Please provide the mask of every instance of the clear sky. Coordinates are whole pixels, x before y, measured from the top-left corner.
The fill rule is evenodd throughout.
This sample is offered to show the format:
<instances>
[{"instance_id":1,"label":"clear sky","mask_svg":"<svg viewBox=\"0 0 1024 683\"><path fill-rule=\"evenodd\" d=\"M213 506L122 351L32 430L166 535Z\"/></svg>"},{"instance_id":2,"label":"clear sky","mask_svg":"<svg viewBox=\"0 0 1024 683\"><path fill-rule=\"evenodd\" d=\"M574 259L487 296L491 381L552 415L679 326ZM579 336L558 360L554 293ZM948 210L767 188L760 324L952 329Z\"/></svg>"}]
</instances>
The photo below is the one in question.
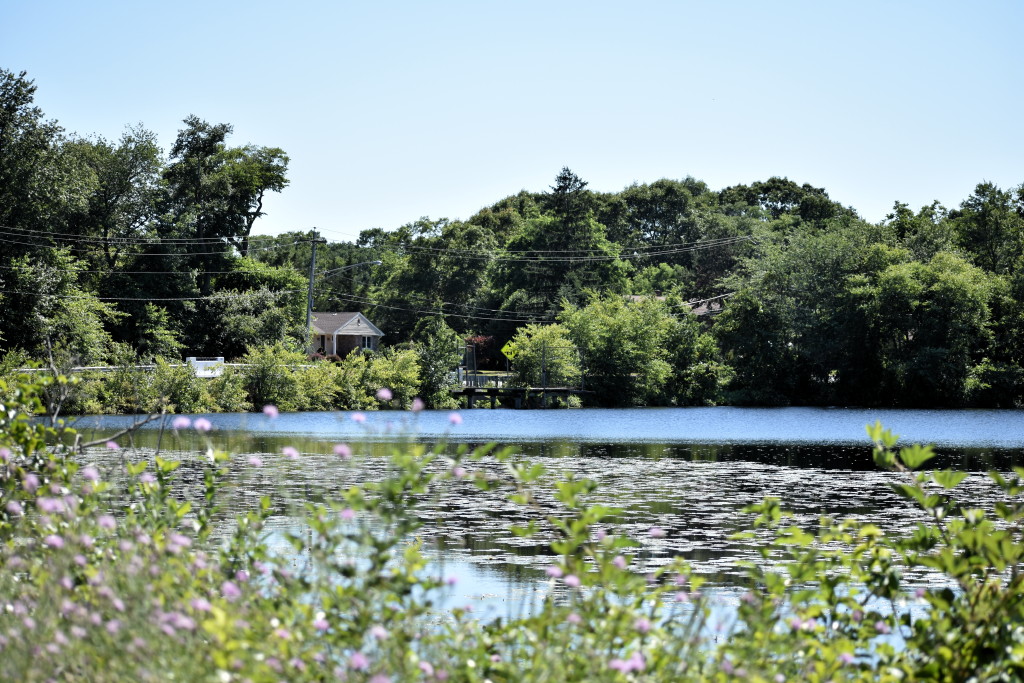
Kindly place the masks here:
<instances>
[{"instance_id":1,"label":"clear sky","mask_svg":"<svg viewBox=\"0 0 1024 683\"><path fill-rule=\"evenodd\" d=\"M174 2L33 0L7 3L0 19L0 68L26 72L37 82L37 105L71 132L117 139L128 124L142 123L169 149L182 119L190 114L235 126L229 143L282 147L290 156L290 187L269 199L259 234L318 227L330 239L354 239L363 228L394 228L423 216L462 218L518 190L545 191L566 165L598 191L617 191L631 184L692 175L716 189L778 175L819 186L869 220L881 220L897 200L917 208L936 199L955 207L984 179L1006 188L1024 183L1024 3L1019 0L956 2L774 2L590 1L584 2L403 2L180 0Z\"/></svg>"}]
</instances>

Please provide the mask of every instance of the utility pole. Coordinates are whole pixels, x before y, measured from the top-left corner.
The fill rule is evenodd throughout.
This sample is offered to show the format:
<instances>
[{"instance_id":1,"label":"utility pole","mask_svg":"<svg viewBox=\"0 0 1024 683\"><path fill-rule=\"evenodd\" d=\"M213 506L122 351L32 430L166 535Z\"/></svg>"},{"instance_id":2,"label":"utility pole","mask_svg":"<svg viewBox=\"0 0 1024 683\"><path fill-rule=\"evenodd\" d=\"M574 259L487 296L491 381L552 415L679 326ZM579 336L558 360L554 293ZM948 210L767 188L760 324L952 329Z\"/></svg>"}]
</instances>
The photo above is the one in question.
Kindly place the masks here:
<instances>
[{"instance_id":1,"label":"utility pole","mask_svg":"<svg viewBox=\"0 0 1024 683\"><path fill-rule=\"evenodd\" d=\"M309 343L312 333L312 327L313 288L314 282L317 244L325 244L327 240L319 236L316 227L313 230L313 238L311 241L311 256L309 270L308 295L306 323L307 333L307 343Z\"/></svg>"}]
</instances>

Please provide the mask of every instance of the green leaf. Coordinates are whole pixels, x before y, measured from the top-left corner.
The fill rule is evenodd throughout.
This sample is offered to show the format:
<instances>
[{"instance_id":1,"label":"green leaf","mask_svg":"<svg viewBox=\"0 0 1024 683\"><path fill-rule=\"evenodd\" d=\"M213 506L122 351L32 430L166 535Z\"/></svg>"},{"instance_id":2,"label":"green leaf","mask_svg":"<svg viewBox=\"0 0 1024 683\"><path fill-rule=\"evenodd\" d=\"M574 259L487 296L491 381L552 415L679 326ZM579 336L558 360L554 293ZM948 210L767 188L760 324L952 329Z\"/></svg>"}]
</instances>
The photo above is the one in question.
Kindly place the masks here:
<instances>
[{"instance_id":1,"label":"green leaf","mask_svg":"<svg viewBox=\"0 0 1024 683\"><path fill-rule=\"evenodd\" d=\"M951 489L955 487L967 477L967 473L963 472L947 470L933 472L933 481L946 489Z\"/></svg>"},{"instance_id":2,"label":"green leaf","mask_svg":"<svg viewBox=\"0 0 1024 683\"><path fill-rule=\"evenodd\" d=\"M923 446L916 444L900 450L900 458L907 467L911 469L916 469L936 456L931 446Z\"/></svg>"}]
</instances>

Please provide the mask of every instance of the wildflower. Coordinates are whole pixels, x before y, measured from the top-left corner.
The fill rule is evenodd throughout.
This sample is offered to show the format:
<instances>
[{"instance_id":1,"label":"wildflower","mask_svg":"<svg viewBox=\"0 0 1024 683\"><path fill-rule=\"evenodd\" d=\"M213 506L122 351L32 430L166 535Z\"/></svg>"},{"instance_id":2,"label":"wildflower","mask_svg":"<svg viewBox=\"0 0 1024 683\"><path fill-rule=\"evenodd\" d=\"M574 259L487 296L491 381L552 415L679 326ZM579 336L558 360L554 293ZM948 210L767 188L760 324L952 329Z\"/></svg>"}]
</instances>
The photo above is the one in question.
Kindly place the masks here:
<instances>
[{"instance_id":1,"label":"wildflower","mask_svg":"<svg viewBox=\"0 0 1024 683\"><path fill-rule=\"evenodd\" d=\"M321 631L325 631L329 629L329 624L327 620L321 616L312 622L312 626L317 630Z\"/></svg>"},{"instance_id":2,"label":"wildflower","mask_svg":"<svg viewBox=\"0 0 1024 683\"><path fill-rule=\"evenodd\" d=\"M449 586L455 586L458 582L458 577L454 576L448 576L445 581L445 583Z\"/></svg>"},{"instance_id":3,"label":"wildflower","mask_svg":"<svg viewBox=\"0 0 1024 683\"><path fill-rule=\"evenodd\" d=\"M915 590L915 598L920 599L922 599L926 594L926 590L922 587L920 587Z\"/></svg>"},{"instance_id":4,"label":"wildflower","mask_svg":"<svg viewBox=\"0 0 1024 683\"><path fill-rule=\"evenodd\" d=\"M648 534L652 538L659 539L664 538L666 534L665 530L660 527L654 526L649 529Z\"/></svg>"},{"instance_id":5,"label":"wildflower","mask_svg":"<svg viewBox=\"0 0 1024 683\"><path fill-rule=\"evenodd\" d=\"M341 443L334 446L333 450L335 454L343 459L349 459L352 455L351 448L347 444Z\"/></svg>"},{"instance_id":6,"label":"wildflower","mask_svg":"<svg viewBox=\"0 0 1024 683\"><path fill-rule=\"evenodd\" d=\"M452 475L459 479L464 478L467 474L467 470L460 466L456 466L452 471Z\"/></svg>"},{"instance_id":7,"label":"wildflower","mask_svg":"<svg viewBox=\"0 0 1024 683\"><path fill-rule=\"evenodd\" d=\"M108 530L113 530L116 526L116 522L113 516L106 514L100 516L97 520L97 524L100 528Z\"/></svg>"},{"instance_id":8,"label":"wildflower","mask_svg":"<svg viewBox=\"0 0 1024 683\"><path fill-rule=\"evenodd\" d=\"M118 450L121 448L120 447L115 441L111 440L106 442L106 447L111 450Z\"/></svg>"},{"instance_id":9,"label":"wildflower","mask_svg":"<svg viewBox=\"0 0 1024 683\"><path fill-rule=\"evenodd\" d=\"M21 516L23 513L23 509L21 505L18 501L11 501L6 504L5 509L9 515L14 516Z\"/></svg>"},{"instance_id":10,"label":"wildflower","mask_svg":"<svg viewBox=\"0 0 1024 683\"><path fill-rule=\"evenodd\" d=\"M350 508L346 508L341 511L340 516L342 520L349 521L355 518L355 512Z\"/></svg>"},{"instance_id":11,"label":"wildflower","mask_svg":"<svg viewBox=\"0 0 1024 683\"><path fill-rule=\"evenodd\" d=\"M271 404L268 404L263 407L262 411L265 416L270 419L276 419L279 415L279 411L277 407Z\"/></svg>"},{"instance_id":12,"label":"wildflower","mask_svg":"<svg viewBox=\"0 0 1024 683\"><path fill-rule=\"evenodd\" d=\"M647 618L641 617L636 619L634 623L634 629L640 633L645 634L649 632L651 628L651 623Z\"/></svg>"},{"instance_id":13,"label":"wildflower","mask_svg":"<svg viewBox=\"0 0 1024 683\"><path fill-rule=\"evenodd\" d=\"M108 632L112 634L116 634L120 630L121 624L120 620L113 619L108 621L105 628Z\"/></svg>"},{"instance_id":14,"label":"wildflower","mask_svg":"<svg viewBox=\"0 0 1024 683\"><path fill-rule=\"evenodd\" d=\"M376 396L378 400L385 401L391 401L393 397L391 390L385 387L380 389L376 392Z\"/></svg>"},{"instance_id":15,"label":"wildflower","mask_svg":"<svg viewBox=\"0 0 1024 683\"><path fill-rule=\"evenodd\" d=\"M204 433L209 432L212 428L212 423L208 419L204 418L199 418L194 421L193 425L194 429L198 432Z\"/></svg>"},{"instance_id":16,"label":"wildflower","mask_svg":"<svg viewBox=\"0 0 1024 683\"><path fill-rule=\"evenodd\" d=\"M491 655L490 659L492 663L499 663L501 662L501 658L498 654L495 654Z\"/></svg>"},{"instance_id":17,"label":"wildflower","mask_svg":"<svg viewBox=\"0 0 1024 683\"><path fill-rule=\"evenodd\" d=\"M875 624L875 628L878 633L883 634L887 634L891 632L889 625L883 620L878 620Z\"/></svg>"},{"instance_id":18,"label":"wildflower","mask_svg":"<svg viewBox=\"0 0 1024 683\"><path fill-rule=\"evenodd\" d=\"M619 671L623 673L628 673L632 671L643 671L646 666L646 663L642 655L638 652L634 652L628 660L617 659L612 659L609 663L609 668Z\"/></svg>"},{"instance_id":19,"label":"wildflower","mask_svg":"<svg viewBox=\"0 0 1024 683\"><path fill-rule=\"evenodd\" d=\"M370 630L371 636L378 640L383 640L387 638L389 634L387 630L383 626L379 625L374 625Z\"/></svg>"},{"instance_id":20,"label":"wildflower","mask_svg":"<svg viewBox=\"0 0 1024 683\"><path fill-rule=\"evenodd\" d=\"M369 679L369 683L391 683L391 679L387 676L383 674L377 674Z\"/></svg>"},{"instance_id":21,"label":"wildflower","mask_svg":"<svg viewBox=\"0 0 1024 683\"><path fill-rule=\"evenodd\" d=\"M241 590L235 583L229 580L225 580L221 586L221 593L226 600L232 602L238 599L241 595Z\"/></svg>"},{"instance_id":22,"label":"wildflower","mask_svg":"<svg viewBox=\"0 0 1024 683\"><path fill-rule=\"evenodd\" d=\"M582 622L582 618L578 613L572 612L566 618L568 622L574 625L578 625Z\"/></svg>"},{"instance_id":23,"label":"wildflower","mask_svg":"<svg viewBox=\"0 0 1024 683\"><path fill-rule=\"evenodd\" d=\"M350 658L350 666L354 669L362 671L368 669L370 664L369 659L362 653L356 650Z\"/></svg>"},{"instance_id":24,"label":"wildflower","mask_svg":"<svg viewBox=\"0 0 1024 683\"><path fill-rule=\"evenodd\" d=\"M282 452L288 459L294 460L299 458L299 453L297 449L293 447L289 446L282 447Z\"/></svg>"},{"instance_id":25,"label":"wildflower","mask_svg":"<svg viewBox=\"0 0 1024 683\"><path fill-rule=\"evenodd\" d=\"M192 424L190 418L183 416L176 416L172 422L172 428L175 430L181 430L189 428Z\"/></svg>"},{"instance_id":26,"label":"wildflower","mask_svg":"<svg viewBox=\"0 0 1024 683\"><path fill-rule=\"evenodd\" d=\"M625 569L627 565L625 558L621 555L617 555L613 560L614 566L621 570Z\"/></svg>"},{"instance_id":27,"label":"wildflower","mask_svg":"<svg viewBox=\"0 0 1024 683\"><path fill-rule=\"evenodd\" d=\"M263 463L262 459L257 456L253 455L248 458L249 464L255 467L262 467Z\"/></svg>"},{"instance_id":28,"label":"wildflower","mask_svg":"<svg viewBox=\"0 0 1024 683\"><path fill-rule=\"evenodd\" d=\"M82 469L81 472L82 477L87 481L95 483L95 482L99 481L99 473L96 467L90 465Z\"/></svg>"},{"instance_id":29,"label":"wildflower","mask_svg":"<svg viewBox=\"0 0 1024 683\"><path fill-rule=\"evenodd\" d=\"M10 461L11 453L9 449L5 448L0 448L0 461L6 463Z\"/></svg>"},{"instance_id":30,"label":"wildflower","mask_svg":"<svg viewBox=\"0 0 1024 683\"><path fill-rule=\"evenodd\" d=\"M75 625L70 627L70 631L72 636L78 639L82 639L86 637L87 633L86 629L80 626Z\"/></svg>"},{"instance_id":31,"label":"wildflower","mask_svg":"<svg viewBox=\"0 0 1024 683\"><path fill-rule=\"evenodd\" d=\"M367 417L363 413L358 412L351 414L351 420L359 424L365 423Z\"/></svg>"},{"instance_id":32,"label":"wildflower","mask_svg":"<svg viewBox=\"0 0 1024 683\"><path fill-rule=\"evenodd\" d=\"M249 574L246 570L242 569L237 571L235 575L235 579L240 582L244 583L248 582L249 578Z\"/></svg>"},{"instance_id":33,"label":"wildflower","mask_svg":"<svg viewBox=\"0 0 1024 683\"><path fill-rule=\"evenodd\" d=\"M863 612L859 609L855 609L851 614L851 618L854 622L858 622L862 621L863 617Z\"/></svg>"},{"instance_id":34,"label":"wildflower","mask_svg":"<svg viewBox=\"0 0 1024 683\"><path fill-rule=\"evenodd\" d=\"M560 567L554 566L549 566L545 571L547 575L553 578L559 578L563 576L563 572Z\"/></svg>"},{"instance_id":35,"label":"wildflower","mask_svg":"<svg viewBox=\"0 0 1024 683\"><path fill-rule=\"evenodd\" d=\"M567 586L571 588L575 588L580 586L580 579L576 576L571 574L564 577L564 582Z\"/></svg>"},{"instance_id":36,"label":"wildflower","mask_svg":"<svg viewBox=\"0 0 1024 683\"><path fill-rule=\"evenodd\" d=\"M424 401L418 397L413 399L410 410L415 413L422 411L425 407Z\"/></svg>"},{"instance_id":37,"label":"wildflower","mask_svg":"<svg viewBox=\"0 0 1024 683\"><path fill-rule=\"evenodd\" d=\"M463 420L460 414L456 412L451 412L448 419L450 424L456 426L462 424Z\"/></svg>"},{"instance_id":38,"label":"wildflower","mask_svg":"<svg viewBox=\"0 0 1024 683\"><path fill-rule=\"evenodd\" d=\"M286 628L281 627L274 630L274 635L284 640L288 640L291 638L291 634Z\"/></svg>"},{"instance_id":39,"label":"wildflower","mask_svg":"<svg viewBox=\"0 0 1024 683\"><path fill-rule=\"evenodd\" d=\"M119 598L115 597L110 601L115 609L120 612L124 612L126 607L124 602Z\"/></svg>"},{"instance_id":40,"label":"wildflower","mask_svg":"<svg viewBox=\"0 0 1024 683\"><path fill-rule=\"evenodd\" d=\"M44 544L52 548L58 549L63 547L65 541L58 535L53 534L46 536L43 540Z\"/></svg>"},{"instance_id":41,"label":"wildflower","mask_svg":"<svg viewBox=\"0 0 1024 683\"><path fill-rule=\"evenodd\" d=\"M844 652L838 657L843 664L848 665L853 663L855 659L854 655L848 652Z\"/></svg>"},{"instance_id":42,"label":"wildflower","mask_svg":"<svg viewBox=\"0 0 1024 683\"><path fill-rule=\"evenodd\" d=\"M307 665L300 659L296 657L289 660L289 665L293 668L299 671L305 671Z\"/></svg>"},{"instance_id":43,"label":"wildflower","mask_svg":"<svg viewBox=\"0 0 1024 683\"><path fill-rule=\"evenodd\" d=\"M191 605L194 610L202 612L208 612L213 608L209 601L203 598L196 598L191 601Z\"/></svg>"},{"instance_id":44,"label":"wildflower","mask_svg":"<svg viewBox=\"0 0 1024 683\"><path fill-rule=\"evenodd\" d=\"M419 669L427 676L432 676L434 673L434 668L429 662L425 661L420 661L418 665Z\"/></svg>"},{"instance_id":45,"label":"wildflower","mask_svg":"<svg viewBox=\"0 0 1024 683\"><path fill-rule=\"evenodd\" d=\"M39 478L35 474L29 473L24 476L22 484L25 490L30 493L34 493L38 488L40 484Z\"/></svg>"}]
</instances>

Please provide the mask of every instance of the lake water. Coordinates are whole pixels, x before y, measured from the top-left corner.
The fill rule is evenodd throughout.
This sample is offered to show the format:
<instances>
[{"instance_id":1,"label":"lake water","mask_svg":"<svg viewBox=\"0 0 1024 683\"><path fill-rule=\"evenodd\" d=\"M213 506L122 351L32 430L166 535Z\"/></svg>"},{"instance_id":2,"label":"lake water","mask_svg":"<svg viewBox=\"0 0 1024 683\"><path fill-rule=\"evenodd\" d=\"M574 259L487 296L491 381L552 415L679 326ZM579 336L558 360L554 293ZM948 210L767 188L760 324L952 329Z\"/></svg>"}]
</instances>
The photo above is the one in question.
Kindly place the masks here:
<instances>
[{"instance_id":1,"label":"lake water","mask_svg":"<svg viewBox=\"0 0 1024 683\"><path fill-rule=\"evenodd\" d=\"M931 465L973 471L956 492L974 506L990 507L998 493L982 472L1024 463L1024 411L944 411L783 408L669 408L657 409L515 411L478 409L457 411L462 423L452 424L449 412L371 412L358 422L353 413L294 413L272 420L256 413L206 415L215 427L210 435L216 447L232 451L229 514L251 507L263 495L271 495L279 512L270 526L280 532L295 524L293 514L304 502L329 500L349 485L383 477L387 451L410 441L446 444L442 449L493 442L512 447L518 457L540 462L550 471L548 482L569 473L599 482L594 499L623 509L608 530L628 534L643 542L632 568L643 573L680 554L718 587L727 602L744 579L737 562L758 559L756 542L729 540L729 535L748 528L751 521L740 509L769 495L779 497L801 525L812 529L822 514L868 520L890 531L907 531L922 517L887 485L901 477L875 469L864 426L877 420L902 437L900 443L934 443L939 456ZM542 569L553 561L544 538L522 539L508 533L508 526L529 517L508 499L509 486L485 494L467 481L444 484L425 502L419 513L425 523L421 536L427 541L439 571L461 577L449 600L502 614L520 612L549 588ZM158 447L185 460L181 476L186 485L200 476L198 462L207 440L193 432L173 433L168 418L163 425L151 423L121 442L145 455ZM81 418L74 425L89 438L99 438L132 423L132 417ZM498 479L509 479L503 464L487 459L471 465ZM360 457L346 463L332 453L334 443L348 442ZM111 467L122 454L95 448L86 457ZM279 455L284 445L298 448L304 457L294 462ZM555 501L541 496L542 512L558 513ZM261 454L265 466L256 469L247 462L250 454ZM666 530L665 538L652 538L647 532L654 525ZM929 583L928 575L912 575L911 582Z\"/></svg>"}]
</instances>

